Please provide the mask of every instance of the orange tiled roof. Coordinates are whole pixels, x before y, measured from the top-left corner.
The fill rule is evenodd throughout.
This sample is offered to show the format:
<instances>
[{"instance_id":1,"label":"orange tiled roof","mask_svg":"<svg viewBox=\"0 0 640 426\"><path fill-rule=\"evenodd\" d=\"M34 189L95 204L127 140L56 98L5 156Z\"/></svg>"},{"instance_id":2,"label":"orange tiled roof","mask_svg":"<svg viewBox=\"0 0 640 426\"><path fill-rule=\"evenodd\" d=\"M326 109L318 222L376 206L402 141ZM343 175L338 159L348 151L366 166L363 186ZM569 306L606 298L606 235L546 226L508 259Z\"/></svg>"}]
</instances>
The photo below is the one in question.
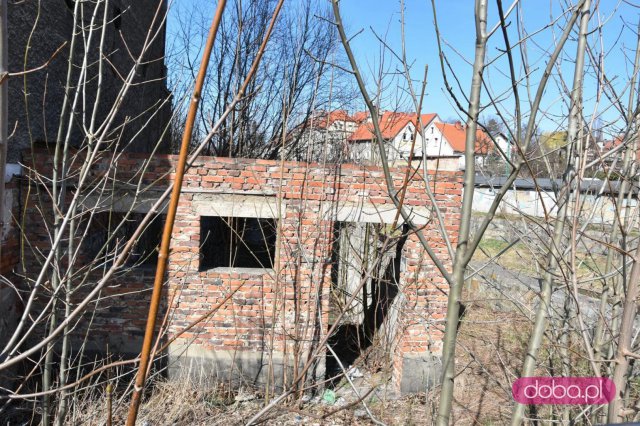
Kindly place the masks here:
<instances>
[{"instance_id":1,"label":"orange tiled roof","mask_svg":"<svg viewBox=\"0 0 640 426\"><path fill-rule=\"evenodd\" d=\"M435 113L430 113L426 114L422 114L421 117L421 121L423 126L427 126L432 120L436 118L437 114Z\"/></svg>"},{"instance_id":2,"label":"orange tiled roof","mask_svg":"<svg viewBox=\"0 0 640 426\"><path fill-rule=\"evenodd\" d=\"M416 125L417 121L417 115L413 113L389 112L384 112L379 121L381 132L384 139L392 139L410 122ZM363 122L349 138L350 141L369 141L375 138L373 126L372 122ZM421 120L424 125L429 124L437 115L432 113L430 114L421 114Z\"/></svg>"},{"instance_id":3,"label":"orange tiled roof","mask_svg":"<svg viewBox=\"0 0 640 426\"><path fill-rule=\"evenodd\" d=\"M603 146L602 153L604 153L611 150L615 148L623 143L623 135L622 135L615 137L613 140L605 141ZM639 149L636 153L636 161L640 162L640 151ZM631 144L628 145L631 146Z\"/></svg>"},{"instance_id":4,"label":"orange tiled roof","mask_svg":"<svg viewBox=\"0 0 640 426\"><path fill-rule=\"evenodd\" d=\"M466 137L466 128L459 122L453 124L445 123L435 123L435 126L438 128L449 143L455 152L459 152L463 153L465 151ZM491 150L493 145L490 137L482 129L477 129L476 134L475 153L481 155L486 155Z\"/></svg>"},{"instance_id":5,"label":"orange tiled roof","mask_svg":"<svg viewBox=\"0 0 640 426\"><path fill-rule=\"evenodd\" d=\"M335 122L337 121L352 122L356 122L353 117L352 117L344 110L336 110L328 112L323 111L316 113L313 117L313 127L323 129L325 129Z\"/></svg>"},{"instance_id":6,"label":"orange tiled roof","mask_svg":"<svg viewBox=\"0 0 640 426\"><path fill-rule=\"evenodd\" d=\"M618 136L612 140L606 141L604 143L604 151L607 151L612 149L620 145L623 141L623 136Z\"/></svg>"},{"instance_id":7,"label":"orange tiled roof","mask_svg":"<svg viewBox=\"0 0 640 426\"><path fill-rule=\"evenodd\" d=\"M369 112L367 111L357 111L359 112L355 112L352 117L356 122L360 123L367 119L369 116Z\"/></svg>"}]
</instances>

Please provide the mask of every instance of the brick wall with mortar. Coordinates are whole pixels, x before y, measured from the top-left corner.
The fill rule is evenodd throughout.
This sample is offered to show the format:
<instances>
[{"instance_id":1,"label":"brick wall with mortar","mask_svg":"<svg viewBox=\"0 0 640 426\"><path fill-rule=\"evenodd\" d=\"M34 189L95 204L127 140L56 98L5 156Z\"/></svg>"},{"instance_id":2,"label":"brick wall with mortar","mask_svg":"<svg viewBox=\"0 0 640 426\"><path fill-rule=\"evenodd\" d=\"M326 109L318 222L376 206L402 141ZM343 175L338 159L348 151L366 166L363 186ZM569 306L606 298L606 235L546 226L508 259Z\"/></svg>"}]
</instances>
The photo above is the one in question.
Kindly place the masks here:
<instances>
[{"instance_id":1,"label":"brick wall with mortar","mask_svg":"<svg viewBox=\"0 0 640 426\"><path fill-rule=\"evenodd\" d=\"M393 223L397 212L387 194L383 171L379 168L348 164L325 166L307 163L201 157L186 174L172 240L165 297L168 339L174 337L200 316L212 312L207 319L178 337L169 348L169 360L177 366L197 366L227 377L231 370L238 370L258 381L263 380L270 357L280 366L302 364L328 328L329 294L331 283L331 250L334 221ZM421 390L437 374L437 358L440 352L448 286L428 257L415 235L410 235L403 248L404 268L400 275L401 296L393 301L399 313L395 326L396 349L392 353L394 382L404 391ZM200 216L235 216L271 217L279 222L276 260L272 269L200 269ZM106 297L93 319L90 340L97 351L108 342L110 351L135 352L144 328L144 307L148 300L153 270L135 268L112 280L104 293ZM145 155L131 154L118 157L116 165L108 156L95 166L95 176L115 169L119 183L143 174L144 182L156 182L158 191L165 189L177 157L157 154L144 169ZM430 184L443 215L447 231L455 245L462 191L461 172L440 170L429 174ZM420 174L413 174L406 192L405 206L410 209L434 250L450 265L444 242L429 214L429 201ZM26 201L27 238L31 247L24 260L27 271L36 271L49 242L42 210L37 208L38 191L32 191ZM52 159L46 151L37 151L32 161L35 168L46 174ZM394 187L401 188L405 168L392 168ZM84 334L87 326L79 326L75 332Z\"/></svg>"}]
</instances>

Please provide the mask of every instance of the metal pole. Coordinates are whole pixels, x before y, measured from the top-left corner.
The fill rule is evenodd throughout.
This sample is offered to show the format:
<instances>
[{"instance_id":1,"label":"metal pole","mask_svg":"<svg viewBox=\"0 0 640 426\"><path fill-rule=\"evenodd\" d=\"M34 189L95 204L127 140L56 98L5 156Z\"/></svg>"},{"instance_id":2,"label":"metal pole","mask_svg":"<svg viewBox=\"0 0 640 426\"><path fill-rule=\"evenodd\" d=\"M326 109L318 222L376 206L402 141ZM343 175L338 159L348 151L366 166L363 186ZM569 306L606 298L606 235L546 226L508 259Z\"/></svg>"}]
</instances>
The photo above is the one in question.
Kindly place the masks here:
<instances>
[{"instance_id":1,"label":"metal pole","mask_svg":"<svg viewBox=\"0 0 640 426\"><path fill-rule=\"evenodd\" d=\"M148 367L151 362L151 351L157 314L160 303L172 231L181 191L182 182L195 120L208 65L218 29L227 0L219 0L209 32L202 58L186 120L175 176L175 180L168 208L157 265L152 296L150 304L141 355L141 359L134 387L127 420L127 426L135 426L141 398L141 394L144 389Z\"/></svg>"}]
</instances>

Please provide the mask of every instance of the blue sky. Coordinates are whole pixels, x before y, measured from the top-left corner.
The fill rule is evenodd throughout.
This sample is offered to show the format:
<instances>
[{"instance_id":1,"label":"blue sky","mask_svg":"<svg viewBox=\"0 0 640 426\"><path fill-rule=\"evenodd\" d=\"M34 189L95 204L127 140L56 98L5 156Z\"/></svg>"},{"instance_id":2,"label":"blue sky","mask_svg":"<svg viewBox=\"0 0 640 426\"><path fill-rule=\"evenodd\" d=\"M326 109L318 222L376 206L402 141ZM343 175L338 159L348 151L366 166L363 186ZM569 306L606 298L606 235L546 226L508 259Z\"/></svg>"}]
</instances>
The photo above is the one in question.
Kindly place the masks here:
<instances>
[{"instance_id":1,"label":"blue sky","mask_svg":"<svg viewBox=\"0 0 640 426\"><path fill-rule=\"evenodd\" d=\"M438 112L443 119L459 117L461 113L452 104L451 97L446 93L438 58L432 11L430 0L405 0L405 24L407 57L414 60L414 78L420 80L424 64L429 64L429 78L423 110ZM379 43L372 31L387 37L387 43L397 49L401 47L400 14L400 0L380 1L342 0L342 16L352 35L361 29L365 30L353 40L352 46L361 64L374 68L380 56ZM601 2L599 16L593 15L589 28L596 29L598 22L605 23L602 35L605 56L605 70L620 92L629 78L631 63L624 55L632 57L636 42L634 31L624 25L623 18L635 27L639 10L618 1L608 0ZM442 36L446 42L445 51L459 79L462 89L468 92L470 87L471 67L465 60L472 61L475 45L474 5L472 0L436 0L439 25ZM561 12L558 1L522 0L522 14L525 26L529 33L533 33L546 25ZM565 20L560 20L553 30L548 29L533 37L528 45L529 57L533 69L541 70L546 64L546 50L554 47L554 38L560 35L560 24ZM549 119L543 120L543 126L553 130L558 125L554 115L563 115L567 105L560 93L560 82L550 81L545 103L549 110ZM496 93L500 93L502 88L506 89L509 83L502 73L507 71L507 62L502 60L489 69L488 77ZM585 109L590 113L595 101L594 97L597 84L592 68L588 66L585 88ZM569 42L561 66L566 82L569 86L573 75L573 58L575 54L575 43ZM503 39L499 32L492 37L487 53L489 58L495 57L503 46ZM493 27L499 19L495 1L490 0L488 26ZM602 120L616 120L618 114L611 110L607 110L601 100ZM514 12L507 20L511 21L510 36L512 43L516 38L515 24L516 16ZM591 37L591 42L599 44L597 31ZM504 0L503 5L505 11L512 2ZM534 72L533 79L541 73ZM486 115L494 115L490 110ZM524 75L521 69L517 74Z\"/></svg>"},{"instance_id":2,"label":"blue sky","mask_svg":"<svg viewBox=\"0 0 640 426\"><path fill-rule=\"evenodd\" d=\"M443 119L456 118L461 116L444 87L439 61L430 0L405 0L406 38L407 57L413 64L412 73L418 87L426 63L429 67L429 76L423 112L438 112ZM400 0L341 0L341 11L350 36L362 30L352 41L352 47L369 85L373 90L373 72L380 62L382 48L374 33L384 38L391 47L400 51ZM636 41L634 32L639 10L618 0L600 0L600 15L592 18L590 28L596 28L598 22L605 23L602 38L606 72L618 91L622 92L628 79ZM465 60L472 61L475 41L474 4L473 0L436 0L440 29L446 44L445 49L463 92L469 92L471 67ZM529 61L532 69L531 78L535 83L546 63L547 50L553 48L555 38L559 37L564 18L560 18L555 25L531 37L527 44ZM521 0L525 26L529 34L539 30L560 14L560 2L556 0ZM566 108L566 96L562 95L562 82L556 78L549 83L543 107L548 112L541 125L549 130L562 127ZM506 77L507 63L503 56L490 68L487 76L494 93L498 94L509 87L509 81ZM564 76L564 84L570 85L573 73L572 61L576 43L569 42L558 69ZM588 66L585 88L585 107L590 113L596 101L597 78ZM486 52L489 58L495 57L503 46L501 33L495 33ZM408 109L410 104L407 99L398 107L394 92L383 99L383 107L390 109ZM619 113L599 102L600 119L617 122ZM495 0L489 0L489 29L497 23L498 15ZM512 43L516 38L516 13L507 18L511 23L509 30ZM180 2L180 9L202 4L201 0L175 0ZM393 71L397 65L387 51L386 59L387 69ZM506 99L502 107L506 114L513 110L512 100ZM599 55L599 32L591 34L591 41L597 45ZM503 0L505 10L511 5L511 0ZM392 82L387 91L398 91ZM516 71L521 78L525 75L521 68ZM628 21L634 28L625 27L624 21ZM487 111L484 116L494 115L494 111ZM317 0L328 4L327 0ZM169 30L171 34L171 15Z\"/></svg>"},{"instance_id":3,"label":"blue sky","mask_svg":"<svg viewBox=\"0 0 640 426\"><path fill-rule=\"evenodd\" d=\"M429 73L425 100L422 107L425 112L437 112L444 118L457 116L449 101L449 96L443 93L444 85L438 59L436 39L433 23L433 16L429 0L405 0L405 34L407 56L410 62L414 61L412 66L416 87L419 85L425 64L429 66ZM361 33L352 40L352 48L358 57L361 70L372 79L371 73L379 64L381 52L379 42L374 32L385 39L389 46L400 51L401 47L400 2L393 0L379 1L349 0L341 2L341 11L345 24L352 34L362 29ZM474 45L473 3L468 0L447 1L445 11L444 2L440 1L439 10L440 25L444 36L466 57L472 57ZM460 65L469 70L463 70L460 76L463 88L469 86L470 68L465 65ZM387 51L387 62L393 59ZM460 61L456 58L452 58L457 65Z\"/></svg>"}]
</instances>

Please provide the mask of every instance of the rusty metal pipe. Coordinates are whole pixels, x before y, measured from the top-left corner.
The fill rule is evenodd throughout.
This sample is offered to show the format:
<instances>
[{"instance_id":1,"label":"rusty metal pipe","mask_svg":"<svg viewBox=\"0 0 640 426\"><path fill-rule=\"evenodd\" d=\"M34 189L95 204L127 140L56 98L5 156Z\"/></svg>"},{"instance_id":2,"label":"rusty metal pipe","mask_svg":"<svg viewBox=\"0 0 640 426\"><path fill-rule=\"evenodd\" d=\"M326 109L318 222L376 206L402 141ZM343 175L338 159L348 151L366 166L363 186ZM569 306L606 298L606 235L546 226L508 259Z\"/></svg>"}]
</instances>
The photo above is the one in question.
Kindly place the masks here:
<instances>
[{"instance_id":1,"label":"rusty metal pipe","mask_svg":"<svg viewBox=\"0 0 640 426\"><path fill-rule=\"evenodd\" d=\"M200 100L208 65L216 36L226 4L226 0L219 0L211 25L196 80L192 99L189 108L185 124L178 161L175 173L175 180L167 212L158 259L152 296L149 308L139 367L136 378L127 420L127 426L135 426L142 393L145 385L148 367L151 362L151 351L158 309L161 301L162 291L172 233L186 165L189 147L192 136L196 115Z\"/></svg>"}]
</instances>

